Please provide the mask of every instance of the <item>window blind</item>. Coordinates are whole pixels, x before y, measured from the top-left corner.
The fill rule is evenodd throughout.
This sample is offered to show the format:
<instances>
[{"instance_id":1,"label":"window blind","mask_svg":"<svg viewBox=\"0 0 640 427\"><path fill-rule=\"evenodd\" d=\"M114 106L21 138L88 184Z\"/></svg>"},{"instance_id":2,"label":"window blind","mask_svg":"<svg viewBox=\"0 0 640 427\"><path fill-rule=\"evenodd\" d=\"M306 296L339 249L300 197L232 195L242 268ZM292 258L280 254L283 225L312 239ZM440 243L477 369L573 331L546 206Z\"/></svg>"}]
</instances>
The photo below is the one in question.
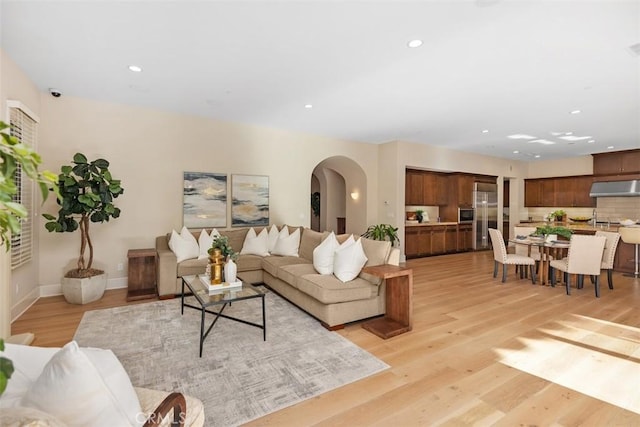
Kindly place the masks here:
<instances>
[{"instance_id":1,"label":"window blind","mask_svg":"<svg viewBox=\"0 0 640 427\"><path fill-rule=\"evenodd\" d=\"M19 165L14 174L14 181L16 185L17 191L12 201L22 204L28 212L27 217L21 219L21 232L11 235L11 267L14 269L26 263L32 259L33 239L33 225L35 221L34 212L34 182L28 178ZM37 140L37 121L24 110L20 105L12 105L10 102L9 110L10 133L22 143L35 149Z\"/></svg>"}]
</instances>

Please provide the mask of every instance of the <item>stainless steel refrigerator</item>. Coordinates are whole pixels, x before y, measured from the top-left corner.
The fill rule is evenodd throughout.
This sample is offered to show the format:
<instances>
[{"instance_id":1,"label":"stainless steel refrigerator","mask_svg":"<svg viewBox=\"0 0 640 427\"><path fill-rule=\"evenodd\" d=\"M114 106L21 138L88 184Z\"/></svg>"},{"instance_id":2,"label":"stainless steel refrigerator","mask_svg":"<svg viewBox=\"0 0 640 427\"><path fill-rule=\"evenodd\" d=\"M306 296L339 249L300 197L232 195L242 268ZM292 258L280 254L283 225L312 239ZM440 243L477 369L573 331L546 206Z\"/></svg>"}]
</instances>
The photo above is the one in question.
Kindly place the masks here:
<instances>
[{"instance_id":1,"label":"stainless steel refrigerator","mask_svg":"<svg viewBox=\"0 0 640 427\"><path fill-rule=\"evenodd\" d=\"M474 182L473 203L474 212L473 233L474 237L473 242L473 249L477 250L490 248L489 228L497 228L497 184L484 183Z\"/></svg>"}]
</instances>

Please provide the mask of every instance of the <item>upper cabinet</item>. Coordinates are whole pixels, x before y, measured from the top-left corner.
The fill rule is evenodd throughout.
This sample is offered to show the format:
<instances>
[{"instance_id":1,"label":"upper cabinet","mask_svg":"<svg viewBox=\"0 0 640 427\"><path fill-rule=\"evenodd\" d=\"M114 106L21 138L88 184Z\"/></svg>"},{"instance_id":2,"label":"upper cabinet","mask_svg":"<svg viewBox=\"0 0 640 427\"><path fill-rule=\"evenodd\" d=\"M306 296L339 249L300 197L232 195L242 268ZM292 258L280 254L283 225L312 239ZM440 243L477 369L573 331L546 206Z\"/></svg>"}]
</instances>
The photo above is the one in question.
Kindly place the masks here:
<instances>
[{"instance_id":1,"label":"upper cabinet","mask_svg":"<svg viewBox=\"0 0 640 427\"><path fill-rule=\"evenodd\" d=\"M461 174L456 176L457 182L457 192L458 206L465 208L471 208L473 204L473 192L475 179L474 176Z\"/></svg>"},{"instance_id":2,"label":"upper cabinet","mask_svg":"<svg viewBox=\"0 0 640 427\"><path fill-rule=\"evenodd\" d=\"M534 179L529 179L525 180L525 207L596 207L596 199L589 196L590 191L593 180L593 176L571 176L565 177Z\"/></svg>"},{"instance_id":3,"label":"upper cabinet","mask_svg":"<svg viewBox=\"0 0 640 427\"><path fill-rule=\"evenodd\" d=\"M447 179L445 174L434 172L414 170L407 170L405 178L405 205L430 206L447 205Z\"/></svg>"},{"instance_id":4,"label":"upper cabinet","mask_svg":"<svg viewBox=\"0 0 640 427\"><path fill-rule=\"evenodd\" d=\"M629 174L640 173L640 149L636 150L630 150L614 152L595 154L593 156L593 163L594 175L608 175Z\"/></svg>"}]
</instances>

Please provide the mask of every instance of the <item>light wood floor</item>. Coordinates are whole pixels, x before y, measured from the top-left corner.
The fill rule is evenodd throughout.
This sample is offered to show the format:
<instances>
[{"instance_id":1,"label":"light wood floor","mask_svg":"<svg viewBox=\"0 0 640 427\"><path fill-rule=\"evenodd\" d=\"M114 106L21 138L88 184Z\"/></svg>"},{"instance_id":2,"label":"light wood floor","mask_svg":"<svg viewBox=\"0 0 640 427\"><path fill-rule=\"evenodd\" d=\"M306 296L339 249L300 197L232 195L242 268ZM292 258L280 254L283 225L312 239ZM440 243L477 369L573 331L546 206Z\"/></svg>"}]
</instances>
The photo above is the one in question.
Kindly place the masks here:
<instances>
[{"instance_id":1,"label":"light wood floor","mask_svg":"<svg viewBox=\"0 0 640 427\"><path fill-rule=\"evenodd\" d=\"M566 296L563 287L541 287L519 279L510 270L506 284L492 278L493 262L491 252L479 252L418 259L407 262L414 270L414 330L385 341L362 329L359 324L349 325L339 333L386 362L391 369L254 421L251 426L354 426L481 425L528 426L639 426L640 415L500 362L499 349L526 351L525 340L553 340L581 351L593 352L637 365L640 361L640 281L615 273L613 291L608 290L604 274L601 298L595 299L592 286L587 279L583 290L574 289L571 296ZM103 300L88 306L70 306L60 297L42 298L13 324L13 333L31 331L37 335L34 345L60 346L71 339L84 311L126 304L124 290L108 291ZM598 381L613 391L624 382L635 382L636 403L640 398L640 378L629 377L607 380L611 366L584 373L584 384ZM553 372L556 359L560 364L573 355L559 353L545 362ZM568 318L578 322L578 326L562 329ZM567 336L570 332L579 334L577 340Z\"/></svg>"}]
</instances>

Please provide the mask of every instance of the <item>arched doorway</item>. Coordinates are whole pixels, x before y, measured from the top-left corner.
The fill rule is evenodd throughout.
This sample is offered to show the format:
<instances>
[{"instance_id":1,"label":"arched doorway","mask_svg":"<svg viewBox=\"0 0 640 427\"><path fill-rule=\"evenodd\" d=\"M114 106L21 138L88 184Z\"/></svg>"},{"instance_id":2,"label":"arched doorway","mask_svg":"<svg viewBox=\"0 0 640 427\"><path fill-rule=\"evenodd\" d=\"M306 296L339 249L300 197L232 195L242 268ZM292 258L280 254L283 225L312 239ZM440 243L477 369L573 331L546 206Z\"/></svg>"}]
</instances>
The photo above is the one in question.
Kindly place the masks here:
<instances>
[{"instance_id":1,"label":"arched doorway","mask_svg":"<svg viewBox=\"0 0 640 427\"><path fill-rule=\"evenodd\" d=\"M318 193L320 204L318 217L316 216L312 205L311 226L313 230L324 230L337 232L360 233L367 229L366 216L367 194L366 175L360 165L351 159L343 156L336 156L325 159L314 168L311 178L311 194L313 199L315 193Z\"/></svg>"}]
</instances>

